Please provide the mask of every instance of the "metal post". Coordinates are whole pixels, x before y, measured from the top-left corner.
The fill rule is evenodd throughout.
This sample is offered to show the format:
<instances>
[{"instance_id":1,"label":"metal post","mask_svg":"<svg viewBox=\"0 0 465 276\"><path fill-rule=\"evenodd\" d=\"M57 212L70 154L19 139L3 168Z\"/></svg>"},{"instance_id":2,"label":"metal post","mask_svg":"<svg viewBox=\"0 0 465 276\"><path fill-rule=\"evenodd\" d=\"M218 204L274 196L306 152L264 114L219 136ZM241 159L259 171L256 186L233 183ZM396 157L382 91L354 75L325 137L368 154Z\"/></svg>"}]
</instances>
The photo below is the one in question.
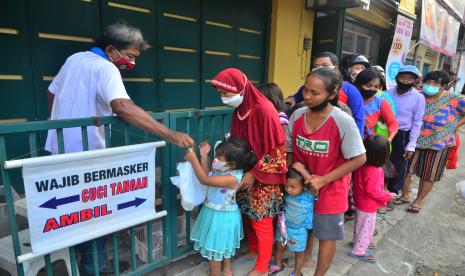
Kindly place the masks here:
<instances>
[{"instance_id":1,"label":"metal post","mask_svg":"<svg viewBox=\"0 0 465 276\"><path fill-rule=\"evenodd\" d=\"M337 33L336 50L336 56L341 57L342 53L342 46L343 40L344 26L346 11L345 9L338 9L336 12L338 16L338 24L337 29L338 29ZM316 13L315 16L316 18Z\"/></svg>"},{"instance_id":2,"label":"metal post","mask_svg":"<svg viewBox=\"0 0 465 276\"><path fill-rule=\"evenodd\" d=\"M419 43L416 43L415 45L413 57L414 57L413 64L413 65L418 67L417 61L417 57L418 53Z\"/></svg>"}]
</instances>

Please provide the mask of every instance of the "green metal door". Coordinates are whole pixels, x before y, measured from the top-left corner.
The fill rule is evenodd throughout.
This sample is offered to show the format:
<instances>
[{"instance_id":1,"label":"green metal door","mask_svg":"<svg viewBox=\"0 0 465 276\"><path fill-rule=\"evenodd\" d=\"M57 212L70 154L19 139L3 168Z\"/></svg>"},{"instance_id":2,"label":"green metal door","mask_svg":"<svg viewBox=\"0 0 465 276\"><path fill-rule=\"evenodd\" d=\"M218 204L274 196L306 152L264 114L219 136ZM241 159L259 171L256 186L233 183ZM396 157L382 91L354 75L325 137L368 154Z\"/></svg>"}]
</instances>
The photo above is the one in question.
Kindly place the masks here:
<instances>
[{"instance_id":1,"label":"green metal door","mask_svg":"<svg viewBox=\"0 0 465 276\"><path fill-rule=\"evenodd\" d=\"M206 108L222 106L220 99L216 94L214 89L211 87L210 82L218 72L229 67L235 67L243 71L249 78L252 83L257 84L264 81L265 77L267 40L267 14L270 4L268 0L252 1L204 0L202 3L202 73L201 96L202 108Z\"/></svg>"},{"instance_id":2,"label":"green metal door","mask_svg":"<svg viewBox=\"0 0 465 276\"><path fill-rule=\"evenodd\" d=\"M312 52L315 54L326 51L331 52L335 54L339 57L341 57L342 47L342 34L344 25L345 15L345 9L338 9L340 10L331 11L327 12L324 16L318 16L315 18L314 33L313 38L314 44Z\"/></svg>"},{"instance_id":3,"label":"green metal door","mask_svg":"<svg viewBox=\"0 0 465 276\"><path fill-rule=\"evenodd\" d=\"M199 23L200 19L200 2L197 0L159 0L158 19L158 33L159 48L158 59L159 69L158 73L159 81L158 85L160 93L160 110L185 109L196 109L200 108L200 89L199 85L200 73L200 27Z\"/></svg>"},{"instance_id":4,"label":"green metal door","mask_svg":"<svg viewBox=\"0 0 465 276\"><path fill-rule=\"evenodd\" d=\"M238 0L56 0L5 0L0 9L0 51L6 65L0 68L0 90L2 97L0 104L0 125L4 119L14 119L18 121L45 120L48 116L46 96L47 88L68 57L77 52L91 50L104 26L118 20L123 20L141 29L150 46L137 60L136 69L122 75L128 92L133 101L147 111L155 111L225 107L210 84L212 78L220 71L228 67L236 67L244 71L253 83L264 82L266 72L267 36L270 1L262 0L250 1ZM157 208L164 208L172 215L163 219L165 258L170 259L192 251L192 247L189 241L190 214L183 212L180 208L177 188L171 185L164 185L160 188ZM229 129L231 110L211 110L198 112L192 111L173 113L170 127L190 133L198 142L207 139L212 143L221 138ZM30 138L28 133L5 134L7 149L5 159L22 158L43 154L46 130L34 132L34 153L29 146ZM115 146L130 143L138 143L155 138L139 130L114 123L112 127L111 143ZM176 173L176 162L182 160L182 151L171 145L172 152L165 151L157 157L163 171L161 183L167 183L167 177ZM12 184L19 193L24 193L19 171L10 172ZM178 247L179 231L184 232L184 246ZM184 216L183 231L178 215Z\"/></svg>"},{"instance_id":5,"label":"green metal door","mask_svg":"<svg viewBox=\"0 0 465 276\"><path fill-rule=\"evenodd\" d=\"M117 21L124 21L141 29L145 39L149 45L149 48L141 52L141 56L136 61L136 68L129 72L122 72L123 80L128 93L132 100L145 110L155 112L158 108L157 78L156 47L157 23L157 12L156 1L144 0L116 1L101 0L101 28Z\"/></svg>"},{"instance_id":6,"label":"green metal door","mask_svg":"<svg viewBox=\"0 0 465 276\"><path fill-rule=\"evenodd\" d=\"M30 65L30 54L28 34L28 30L26 26L26 5L25 0L3 2L0 9L0 51L2 55L3 66L0 67L0 86L1 98L0 119L14 119L17 121L34 120L36 117L36 109L32 79L32 69Z\"/></svg>"},{"instance_id":7,"label":"green metal door","mask_svg":"<svg viewBox=\"0 0 465 276\"><path fill-rule=\"evenodd\" d=\"M38 113L37 114L38 119L42 120L48 118L46 99L46 92L50 83L68 57L77 52L89 50L93 45L100 31L99 3L96 1L84 2L86 1L65 1L55 0L39 1L29 0L27 7L27 23L31 44L30 50L32 57L30 66L34 73L34 88L36 95Z\"/></svg>"}]
</instances>

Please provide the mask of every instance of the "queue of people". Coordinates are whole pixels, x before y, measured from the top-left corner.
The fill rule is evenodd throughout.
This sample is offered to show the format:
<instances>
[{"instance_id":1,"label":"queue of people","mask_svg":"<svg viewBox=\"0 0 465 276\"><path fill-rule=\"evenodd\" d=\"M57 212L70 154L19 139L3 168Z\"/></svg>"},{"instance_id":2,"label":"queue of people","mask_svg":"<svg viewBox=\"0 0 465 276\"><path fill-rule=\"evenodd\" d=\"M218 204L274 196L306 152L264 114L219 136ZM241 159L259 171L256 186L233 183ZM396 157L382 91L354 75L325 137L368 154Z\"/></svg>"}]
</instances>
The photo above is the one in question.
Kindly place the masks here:
<instances>
[{"instance_id":1,"label":"queue of people","mask_svg":"<svg viewBox=\"0 0 465 276\"><path fill-rule=\"evenodd\" d=\"M125 23L116 23L108 26L95 47L69 57L48 88L50 119L66 119L116 114L128 123L161 137L181 147L189 147L184 158L192 164L195 173L202 184L209 186L206 200L192 230L191 238L200 254L210 261L209 276L232 275L231 262L243 237L247 238L249 252L246 257L256 262L248 276L276 274L289 264L282 257L286 248L294 252L296 257L295 267L291 275L302 275L302 267L312 265L313 244L318 241L319 245L315 275L324 275L330 267L336 251L336 240L344 240L344 221L355 218L355 228L349 256L368 262L376 262L376 257L370 249L375 227L376 213L381 207L391 211L393 206L408 203L407 212L419 213L435 182L441 179L451 148L456 146L456 130L465 123L465 97L449 91L450 77L445 71L433 71L424 76L422 93L415 88L421 78L416 66L401 66L396 78L397 86L386 91L384 71L381 66L371 66L367 58L361 55L353 55L343 59L340 64L333 53L325 52L316 54L312 63L312 69L294 95L284 100L283 94L278 85L270 83L255 87L243 72L232 67L221 71L211 82L223 103L235 109L231 124L230 137L216 147L213 162L209 161L210 146L206 143L199 144L200 161L192 149L194 142L189 135L169 129L156 121L131 101L126 91L119 71L131 70L136 65L135 60L146 46L141 31ZM64 129L65 152L83 151L79 129ZM81 275L94 274L94 267L90 253L93 249L91 243L81 245ZM104 132L101 127L91 127L89 131L89 150L105 148ZM100 273L109 274L114 266L106 261L105 238L98 239ZM418 197L413 200L409 187L408 176L414 174L420 178ZM46 147L52 154L58 153L56 131L49 131ZM284 102L292 106L289 111Z\"/></svg>"},{"instance_id":2,"label":"queue of people","mask_svg":"<svg viewBox=\"0 0 465 276\"><path fill-rule=\"evenodd\" d=\"M376 262L372 241L375 230L376 212L393 210L394 206L408 203L407 212L418 214L434 183L441 179L451 147L455 146L455 132L465 121L465 97L448 91L449 75L442 71L432 71L423 78L422 93L415 89L421 77L416 66L402 66L396 78L397 86L385 91L384 69L373 67L359 56L352 57L352 62L347 63L345 82L338 68L335 55L324 52L314 57L312 70L296 93L285 101L295 107L285 116L282 92L275 83L263 84L255 88L239 70L230 68L219 73L212 83L226 104L235 107L231 135L249 143L258 161L243 179L236 182L237 206L243 217L242 221L249 247L246 257L255 260L255 265L248 275L270 275L282 271L288 263L282 258L285 249L295 252L295 263L292 275L302 275L302 267L313 265L312 259L313 243L319 243L315 275L325 275L334 258L337 240L343 240L345 212L353 207L355 214L355 225L349 256L367 262ZM408 179L414 173L420 178L419 191L416 199L412 201ZM231 276L227 260L222 269L214 270ZM199 227L216 229L214 220ZM362 127L354 116L362 110ZM211 259L211 273L220 259ZM205 245L199 249L204 257L203 250L213 250ZM231 162L227 169L234 170L235 163ZM223 256L223 260L233 256Z\"/></svg>"}]
</instances>

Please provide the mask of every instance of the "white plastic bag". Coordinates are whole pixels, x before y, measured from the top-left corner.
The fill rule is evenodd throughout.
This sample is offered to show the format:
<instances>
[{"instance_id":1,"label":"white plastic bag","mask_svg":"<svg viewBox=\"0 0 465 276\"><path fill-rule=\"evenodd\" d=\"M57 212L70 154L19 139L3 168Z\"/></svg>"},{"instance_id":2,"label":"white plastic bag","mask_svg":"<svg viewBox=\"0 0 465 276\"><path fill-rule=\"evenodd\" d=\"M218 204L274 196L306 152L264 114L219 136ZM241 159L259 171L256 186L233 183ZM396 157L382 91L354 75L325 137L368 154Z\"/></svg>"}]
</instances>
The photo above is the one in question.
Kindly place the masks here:
<instances>
[{"instance_id":1,"label":"white plastic bag","mask_svg":"<svg viewBox=\"0 0 465 276\"><path fill-rule=\"evenodd\" d=\"M463 200L465 200L465 180L463 180L461 181L457 183L456 182L457 196Z\"/></svg>"},{"instance_id":2,"label":"white plastic bag","mask_svg":"<svg viewBox=\"0 0 465 276\"><path fill-rule=\"evenodd\" d=\"M181 197L181 204L185 211L191 211L194 207L200 205L205 201L207 192L207 186L201 184L197 178L190 163L188 162L182 162L177 165L177 169L179 173L179 176L175 176L170 178L171 182L180 189Z\"/></svg>"}]
</instances>

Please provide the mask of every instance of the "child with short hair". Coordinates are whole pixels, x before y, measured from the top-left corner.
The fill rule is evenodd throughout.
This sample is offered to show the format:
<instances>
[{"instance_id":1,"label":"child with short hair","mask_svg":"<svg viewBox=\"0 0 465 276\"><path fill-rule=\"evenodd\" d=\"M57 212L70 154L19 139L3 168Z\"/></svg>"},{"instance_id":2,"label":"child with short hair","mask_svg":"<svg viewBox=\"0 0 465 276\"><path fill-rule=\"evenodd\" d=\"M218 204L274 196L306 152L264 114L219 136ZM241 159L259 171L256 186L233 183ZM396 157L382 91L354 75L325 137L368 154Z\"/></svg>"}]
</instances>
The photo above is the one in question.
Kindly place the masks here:
<instances>
[{"instance_id":1,"label":"child with short hair","mask_svg":"<svg viewBox=\"0 0 465 276\"><path fill-rule=\"evenodd\" d=\"M352 244L353 248L347 255L357 259L373 263L377 261L373 253L367 250L372 240L376 224L376 215L378 207L385 206L388 201L393 199L395 194L384 191L384 173L381 167L389 160L390 154L390 144L389 139L381 135L368 136L364 141L364 145L366 150L367 161L363 166L354 171L353 175L354 181L353 191L356 210L355 224Z\"/></svg>"},{"instance_id":2,"label":"child with short hair","mask_svg":"<svg viewBox=\"0 0 465 276\"><path fill-rule=\"evenodd\" d=\"M312 228L314 197L310 192L304 183L304 179L303 174L310 175L303 165L301 163L288 167L287 178L285 186L284 205L285 230L279 229L282 224L278 224L275 230L276 249L275 254L275 264L271 265L269 272L272 275L281 271L284 269L283 260L283 255L286 248L286 243L282 243L283 239L282 236L284 233L287 237L287 248L295 253L295 268L291 275L302 276L301 270L305 262L305 250L307 242L308 233Z\"/></svg>"},{"instance_id":3,"label":"child with short hair","mask_svg":"<svg viewBox=\"0 0 465 276\"><path fill-rule=\"evenodd\" d=\"M240 248L240 241L243 237L242 220L235 196L238 186L242 179L244 173L252 168L256 162L256 156L245 141L236 137L231 137L216 147L216 157L212 163L212 170L210 173L209 160L210 145L205 142L199 146L200 150L201 160L200 162L192 149L186 152L184 159L190 162L199 181L204 185L209 186L207 193L207 198L196 220L191 232L191 240L194 241L194 248L200 251L201 255L210 261L210 276L232 275L231 258L235 255L236 249Z\"/></svg>"}]
</instances>

